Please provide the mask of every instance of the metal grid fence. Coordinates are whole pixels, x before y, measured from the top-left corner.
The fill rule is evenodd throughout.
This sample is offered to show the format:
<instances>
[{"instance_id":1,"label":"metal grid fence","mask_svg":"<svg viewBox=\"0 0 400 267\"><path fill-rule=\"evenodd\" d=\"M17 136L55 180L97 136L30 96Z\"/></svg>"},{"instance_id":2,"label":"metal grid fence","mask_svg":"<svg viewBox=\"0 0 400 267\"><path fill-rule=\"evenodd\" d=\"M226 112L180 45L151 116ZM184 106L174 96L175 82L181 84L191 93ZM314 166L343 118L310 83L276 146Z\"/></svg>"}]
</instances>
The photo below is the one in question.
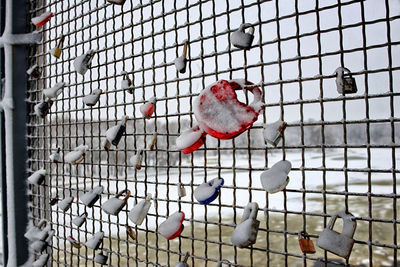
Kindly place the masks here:
<instances>
[{"instance_id":1,"label":"metal grid fence","mask_svg":"<svg viewBox=\"0 0 400 267\"><path fill-rule=\"evenodd\" d=\"M94 266L92 249L74 248L66 239L71 235L83 243L97 231L105 231L103 250L110 253L109 263L113 266L174 266L188 250L190 256L188 262L191 266L213 266L222 261L233 266L325 266L338 263L367 266L397 266L400 226L397 182L399 151L398 143L400 64L400 8L397 0L303 1L167 1L127 1L122 7L103 1L88 0L76 1L53 0L45 2L28 0L29 15L33 17L47 10L56 13L43 31L44 38L41 44L30 48L29 63L42 66L43 78L29 80L28 99L30 105L28 132L29 172L44 168L49 172L44 186L31 186L31 217L35 224L43 217L51 220L55 235L48 251L52 256L50 263L55 266ZM244 78L260 85L264 95L265 111L252 128L235 139L226 141L208 138L206 145L191 155L183 155L174 144L179 134L194 124L193 101L202 88L218 80ZM352 213L357 221L356 239L351 258L345 261L318 248L315 255L302 255L296 238L299 231L306 230L314 242L327 223L330 216L340 210L346 210ZM261 206L257 217L261 222L256 244L249 248L241 249L232 246L230 239L234 227L239 223L245 206L253 200ZM293 166L286 191L267 195L260 185L259 174L281 159L290 160ZM49 115L43 120L36 117L32 107L42 99L41 90L61 81L69 82L68 86L56 100ZM195 200L192 193L198 185L217 176L226 178L218 199L205 207ZM179 238L169 241L157 234L159 224L178 209L186 213L185 230ZM107 129L117 123L124 114L130 116L123 139L117 149L106 152L100 145ZM272 122L280 118L288 123L283 141L276 147L267 147L262 139L262 124ZM251 23L255 28L255 39L249 52L231 46L229 35L243 23ZM357 81L358 93L350 95L339 95L336 90L334 70L340 66L349 68ZM64 155L81 144L89 145L84 162L75 166L64 163L51 163L48 156L59 147ZM105 215L100 206L109 198L127 187L133 194L118 217ZM126 215L136 202L144 199L147 193L153 194L154 202L143 225L134 227ZM74 71L73 60L90 49L97 49L92 67L83 78ZM80 196L99 183L106 188L100 200L91 210L77 202ZM185 74L177 74L173 61L182 54L184 40L188 40L188 67ZM153 95L157 97L155 116L150 120L144 120L138 108ZM50 199L57 197L75 196L71 209L64 212L49 204ZM106 90L94 108L84 106L81 99L95 89ZM141 170L135 171L128 159L139 150L144 148L144 157ZM51 57L48 52L55 47L61 34L66 35L61 59ZM121 88L122 71L127 71L133 80L133 96ZM70 220L85 211L89 212L87 222L79 229ZM133 227L138 239L133 241L126 233L126 224ZM177 195L178 183L185 185L188 195L182 198ZM158 136L155 151L148 148L155 131ZM240 99L248 102L249 96L243 94Z\"/></svg>"}]
</instances>

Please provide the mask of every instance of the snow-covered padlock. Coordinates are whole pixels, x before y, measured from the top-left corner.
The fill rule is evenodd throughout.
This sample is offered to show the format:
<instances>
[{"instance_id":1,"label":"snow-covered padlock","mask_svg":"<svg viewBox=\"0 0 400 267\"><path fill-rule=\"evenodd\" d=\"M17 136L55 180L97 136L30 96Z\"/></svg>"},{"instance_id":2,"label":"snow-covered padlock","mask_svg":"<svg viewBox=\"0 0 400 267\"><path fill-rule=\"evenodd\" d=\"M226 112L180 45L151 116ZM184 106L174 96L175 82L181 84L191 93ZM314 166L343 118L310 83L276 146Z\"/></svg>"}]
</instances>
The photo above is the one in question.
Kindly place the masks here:
<instances>
[{"instance_id":1,"label":"snow-covered padlock","mask_svg":"<svg viewBox=\"0 0 400 267\"><path fill-rule=\"evenodd\" d=\"M178 196L181 198L186 196L186 190L183 184L179 183L177 186L178 188Z\"/></svg>"},{"instance_id":2,"label":"snow-covered padlock","mask_svg":"<svg viewBox=\"0 0 400 267\"><path fill-rule=\"evenodd\" d=\"M184 212L182 212L178 211L169 216L164 222L159 225L159 233L166 238L166 239L171 240L179 236L180 235L184 228L183 222L185 217L185 216Z\"/></svg>"},{"instance_id":3,"label":"snow-covered padlock","mask_svg":"<svg viewBox=\"0 0 400 267\"><path fill-rule=\"evenodd\" d=\"M34 106L34 110L36 115L41 118L45 118L46 116L49 112L54 102L53 100L49 99L45 100L43 100L39 103Z\"/></svg>"},{"instance_id":4,"label":"snow-covered padlock","mask_svg":"<svg viewBox=\"0 0 400 267\"><path fill-rule=\"evenodd\" d=\"M353 78L349 69L341 67L340 67L335 70L337 90L339 94L352 94L357 92L357 87L355 79ZM344 73L347 72L347 74Z\"/></svg>"},{"instance_id":5,"label":"snow-covered padlock","mask_svg":"<svg viewBox=\"0 0 400 267\"><path fill-rule=\"evenodd\" d=\"M136 235L134 230L130 226L126 225L127 233L133 240L136 240Z\"/></svg>"},{"instance_id":6,"label":"snow-covered padlock","mask_svg":"<svg viewBox=\"0 0 400 267\"><path fill-rule=\"evenodd\" d=\"M126 0L107 0L108 2L113 4L122 5L124 4Z\"/></svg>"},{"instance_id":7,"label":"snow-covered padlock","mask_svg":"<svg viewBox=\"0 0 400 267\"><path fill-rule=\"evenodd\" d=\"M104 255L102 250L101 252L96 254L93 260L93 261L102 265L106 265L107 264L108 256L109 255Z\"/></svg>"},{"instance_id":8,"label":"snow-covered padlock","mask_svg":"<svg viewBox=\"0 0 400 267\"><path fill-rule=\"evenodd\" d=\"M146 217L149 210L151 206L152 195L150 194L151 193L147 194L146 198L135 205L133 209L132 208L128 215L129 219L135 224L137 225L141 225Z\"/></svg>"},{"instance_id":9,"label":"snow-covered padlock","mask_svg":"<svg viewBox=\"0 0 400 267\"><path fill-rule=\"evenodd\" d=\"M81 145L77 147L72 151L66 154L64 158L65 162L75 165L80 163L84 160L87 149L88 151L88 146L86 145Z\"/></svg>"},{"instance_id":10,"label":"snow-covered padlock","mask_svg":"<svg viewBox=\"0 0 400 267\"><path fill-rule=\"evenodd\" d=\"M117 196L111 198L105 202L102 206L102 208L107 214L112 215L118 215L118 214L127 203L128 198L129 200L130 194L130 190L126 189L121 191L116 195ZM124 193L125 195L126 196L122 199L119 199Z\"/></svg>"},{"instance_id":11,"label":"snow-covered padlock","mask_svg":"<svg viewBox=\"0 0 400 267\"><path fill-rule=\"evenodd\" d=\"M45 169L41 169L34 172L34 173L27 178L29 183L37 185L40 185L44 182L45 178L46 174L47 176L47 171Z\"/></svg>"},{"instance_id":12,"label":"snow-covered padlock","mask_svg":"<svg viewBox=\"0 0 400 267\"><path fill-rule=\"evenodd\" d=\"M85 222L88 215L88 213L87 212L83 212L82 214L76 217L72 220L72 223L78 227L78 228L83 225L84 221Z\"/></svg>"},{"instance_id":13,"label":"snow-covered padlock","mask_svg":"<svg viewBox=\"0 0 400 267\"><path fill-rule=\"evenodd\" d=\"M98 101L100 97L100 96L103 92L103 90L101 89L95 89L88 95L83 97L83 103L90 107L95 105Z\"/></svg>"},{"instance_id":14,"label":"snow-covered padlock","mask_svg":"<svg viewBox=\"0 0 400 267\"><path fill-rule=\"evenodd\" d=\"M58 202L57 206L64 212L65 212L70 208L72 203L74 199L74 197L66 197L66 198Z\"/></svg>"},{"instance_id":15,"label":"snow-covered padlock","mask_svg":"<svg viewBox=\"0 0 400 267\"><path fill-rule=\"evenodd\" d=\"M61 94L65 86L67 86L68 85L64 82L57 82L53 87L45 89L42 91L45 96L50 99L54 99L57 98L58 95Z\"/></svg>"},{"instance_id":16,"label":"snow-covered padlock","mask_svg":"<svg viewBox=\"0 0 400 267\"><path fill-rule=\"evenodd\" d=\"M100 246L103 241L104 234L105 233L101 231L96 233L95 232L94 236L89 239L85 244L85 246L94 250L97 250Z\"/></svg>"},{"instance_id":17,"label":"snow-covered padlock","mask_svg":"<svg viewBox=\"0 0 400 267\"><path fill-rule=\"evenodd\" d=\"M40 67L36 64L35 64L30 68L28 69L26 73L30 76L37 79L38 77L39 79L42 73Z\"/></svg>"},{"instance_id":18,"label":"snow-covered padlock","mask_svg":"<svg viewBox=\"0 0 400 267\"><path fill-rule=\"evenodd\" d=\"M154 150L154 148L157 142L157 138L158 134L157 132L155 133L154 133L152 137L152 141L149 148L150 150Z\"/></svg>"},{"instance_id":19,"label":"snow-covered padlock","mask_svg":"<svg viewBox=\"0 0 400 267\"><path fill-rule=\"evenodd\" d=\"M128 116L124 116L118 124L110 128L106 131L106 137L103 142L102 145L104 149L108 151L111 145L118 146L119 143L122 137L125 132L126 127L126 123L129 118Z\"/></svg>"},{"instance_id":20,"label":"snow-covered padlock","mask_svg":"<svg viewBox=\"0 0 400 267\"><path fill-rule=\"evenodd\" d=\"M238 30L231 34L231 42L235 47L249 50L252 44L254 37L254 28L251 24L245 23L243 25L242 23ZM245 29L249 28L248 32L246 34Z\"/></svg>"},{"instance_id":21,"label":"snow-covered padlock","mask_svg":"<svg viewBox=\"0 0 400 267\"><path fill-rule=\"evenodd\" d=\"M307 232L303 231L300 231L298 234L298 239L299 243L302 253L314 254L316 252L315 249L313 242L310 238Z\"/></svg>"},{"instance_id":22,"label":"snow-covered padlock","mask_svg":"<svg viewBox=\"0 0 400 267\"><path fill-rule=\"evenodd\" d=\"M284 131L287 125L287 123L281 120L277 120L277 121L271 124L264 124L263 127L263 134L265 142L274 146L277 146L283 135L283 131Z\"/></svg>"},{"instance_id":23,"label":"snow-covered padlock","mask_svg":"<svg viewBox=\"0 0 400 267\"><path fill-rule=\"evenodd\" d=\"M52 230L48 232L48 235L46 239L44 240L36 240L30 245L33 250L38 253L40 253L44 251L49 245L50 241L51 243L52 238L54 235L54 230Z\"/></svg>"},{"instance_id":24,"label":"snow-covered padlock","mask_svg":"<svg viewBox=\"0 0 400 267\"><path fill-rule=\"evenodd\" d=\"M44 267L46 265L49 258L49 254L45 253L47 254L44 254L40 255L38 259L32 263L32 266L35 267Z\"/></svg>"},{"instance_id":25,"label":"snow-covered padlock","mask_svg":"<svg viewBox=\"0 0 400 267\"><path fill-rule=\"evenodd\" d=\"M178 262L175 266L176 267L190 267L188 263L187 262L188 258L189 260L190 254L189 252L186 252L185 256L183 260L183 261Z\"/></svg>"},{"instance_id":26,"label":"snow-covered padlock","mask_svg":"<svg viewBox=\"0 0 400 267\"><path fill-rule=\"evenodd\" d=\"M95 50L89 50L89 51L82 55L77 57L74 61L74 64L73 62L76 72L77 72L82 75L84 75L91 66L92 60L96 52Z\"/></svg>"},{"instance_id":27,"label":"snow-covered padlock","mask_svg":"<svg viewBox=\"0 0 400 267\"><path fill-rule=\"evenodd\" d=\"M63 36L62 34L61 36L58 43L56 47L51 50L51 55L52 55L57 58L59 59L61 55L62 50L60 49L62 49L65 38L64 34Z\"/></svg>"},{"instance_id":28,"label":"snow-covered padlock","mask_svg":"<svg viewBox=\"0 0 400 267\"><path fill-rule=\"evenodd\" d=\"M82 246L82 244L76 240L73 236L68 236L67 239L72 245L73 247L77 248L81 248Z\"/></svg>"},{"instance_id":29,"label":"snow-covered padlock","mask_svg":"<svg viewBox=\"0 0 400 267\"><path fill-rule=\"evenodd\" d=\"M52 12L48 11L40 15L32 18L31 21L36 27L42 27L45 23L49 21L50 19L54 14Z\"/></svg>"},{"instance_id":30,"label":"snow-covered padlock","mask_svg":"<svg viewBox=\"0 0 400 267\"><path fill-rule=\"evenodd\" d=\"M104 189L105 188L101 185L93 188L89 191L84 194L80 197L80 201L86 206L90 208L95 204L101 195Z\"/></svg>"},{"instance_id":31,"label":"snow-covered padlock","mask_svg":"<svg viewBox=\"0 0 400 267\"><path fill-rule=\"evenodd\" d=\"M48 237L49 231L50 229L51 231L51 226L49 222L45 219L41 219L37 225L38 226L33 226L28 229L28 230L24 235L24 237L31 241L40 240L44 240Z\"/></svg>"},{"instance_id":32,"label":"snow-covered padlock","mask_svg":"<svg viewBox=\"0 0 400 267\"><path fill-rule=\"evenodd\" d=\"M291 168L291 164L289 161L285 160L281 160L273 165L270 169L263 172L260 174L261 183L265 191L269 193L275 193L280 191L284 189L287 185L289 181L288 173L290 172Z\"/></svg>"},{"instance_id":33,"label":"snow-covered padlock","mask_svg":"<svg viewBox=\"0 0 400 267\"><path fill-rule=\"evenodd\" d=\"M195 126L183 132L176 140L176 144L178 148L179 149L185 154L191 153L195 151L204 144L207 135L203 130L202 131L198 125Z\"/></svg>"},{"instance_id":34,"label":"snow-covered padlock","mask_svg":"<svg viewBox=\"0 0 400 267\"><path fill-rule=\"evenodd\" d=\"M142 161L143 157L143 150L139 149L135 155L130 158L130 162L134 167L135 165L136 170L140 170L141 168Z\"/></svg>"},{"instance_id":35,"label":"snow-covered padlock","mask_svg":"<svg viewBox=\"0 0 400 267\"><path fill-rule=\"evenodd\" d=\"M56 204L58 204L56 203L60 200L58 196L57 196L53 198L49 201L49 203L52 207L53 206Z\"/></svg>"},{"instance_id":36,"label":"snow-covered padlock","mask_svg":"<svg viewBox=\"0 0 400 267\"><path fill-rule=\"evenodd\" d=\"M142 114L146 119L150 119L153 113L155 108L156 98L154 97L152 97L144 104L140 106L140 111Z\"/></svg>"},{"instance_id":37,"label":"snow-covered padlock","mask_svg":"<svg viewBox=\"0 0 400 267\"><path fill-rule=\"evenodd\" d=\"M187 58L187 51L188 41L185 41L183 51L182 56L179 57L175 59L174 63L177 70L178 71L181 73L185 73L186 72Z\"/></svg>"},{"instance_id":38,"label":"snow-covered padlock","mask_svg":"<svg viewBox=\"0 0 400 267\"><path fill-rule=\"evenodd\" d=\"M218 177L213 179L198 186L194 191L194 195L197 201L201 204L208 204L214 200L218 197L220 188L222 187L224 183L224 179L222 178L218 178Z\"/></svg>"},{"instance_id":39,"label":"snow-covered padlock","mask_svg":"<svg viewBox=\"0 0 400 267\"><path fill-rule=\"evenodd\" d=\"M354 242L355 242L353 238L356 228L356 222L353 215L344 211L339 211L331 217L327 227L323 231L320 235L317 241L317 245L321 248L330 252L346 259L350 257ZM335 222L340 217L343 221L343 225L342 232L340 233L333 230Z\"/></svg>"},{"instance_id":40,"label":"snow-covered padlock","mask_svg":"<svg viewBox=\"0 0 400 267\"><path fill-rule=\"evenodd\" d=\"M258 206L257 202L248 203L244 210L242 218L241 223L237 225L232 235L232 245L242 248L248 247L250 245L255 244L257 237L260 221L257 220Z\"/></svg>"},{"instance_id":41,"label":"snow-covered padlock","mask_svg":"<svg viewBox=\"0 0 400 267\"><path fill-rule=\"evenodd\" d=\"M123 76L123 80L121 82L121 88L122 90L126 90L131 94L133 94L132 81L129 77L128 73L124 71L122 72Z\"/></svg>"},{"instance_id":42,"label":"snow-covered padlock","mask_svg":"<svg viewBox=\"0 0 400 267\"><path fill-rule=\"evenodd\" d=\"M56 151L57 152L55 152L49 156L50 161L54 163L55 163L61 162L61 156L60 154L61 148L58 147Z\"/></svg>"}]
</instances>

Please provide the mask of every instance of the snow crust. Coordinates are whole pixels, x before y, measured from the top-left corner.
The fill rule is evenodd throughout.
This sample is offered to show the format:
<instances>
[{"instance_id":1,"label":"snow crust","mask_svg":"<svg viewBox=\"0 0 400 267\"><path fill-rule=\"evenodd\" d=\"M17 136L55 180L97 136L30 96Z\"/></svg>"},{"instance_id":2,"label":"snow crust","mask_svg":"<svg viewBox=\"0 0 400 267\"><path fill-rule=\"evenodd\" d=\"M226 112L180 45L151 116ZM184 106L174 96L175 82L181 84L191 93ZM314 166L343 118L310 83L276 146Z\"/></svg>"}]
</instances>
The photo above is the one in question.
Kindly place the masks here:
<instances>
[{"instance_id":1,"label":"snow crust","mask_svg":"<svg viewBox=\"0 0 400 267\"><path fill-rule=\"evenodd\" d=\"M131 221L137 225L141 225L146 217L149 210L151 206L151 202L152 196L151 194L147 194L146 199L145 199L141 201L130 211L128 216Z\"/></svg>"},{"instance_id":2,"label":"snow crust","mask_svg":"<svg viewBox=\"0 0 400 267\"><path fill-rule=\"evenodd\" d=\"M265 190L270 193L275 193L285 188L288 182L288 178L287 176L291 169L291 164L289 161L285 160L281 160L273 165L270 169L261 173L260 177L262 186L263 186L264 190Z\"/></svg>"},{"instance_id":3,"label":"snow crust","mask_svg":"<svg viewBox=\"0 0 400 267\"><path fill-rule=\"evenodd\" d=\"M198 186L194 191L194 195L197 201L202 202L212 197L222 186L224 182L225 181L221 178L217 178L219 177L213 179Z\"/></svg>"},{"instance_id":4,"label":"snow crust","mask_svg":"<svg viewBox=\"0 0 400 267\"><path fill-rule=\"evenodd\" d=\"M172 236L177 232L178 232L181 227L184 217L184 213L178 211L169 216L164 222L159 225L159 233L167 239Z\"/></svg>"},{"instance_id":5,"label":"snow crust","mask_svg":"<svg viewBox=\"0 0 400 267\"><path fill-rule=\"evenodd\" d=\"M180 136L176 139L176 145L179 150L184 149L191 146L192 145L198 141L202 136L204 132L203 130L202 130L197 126L194 127L186 130L187 131L182 132Z\"/></svg>"},{"instance_id":6,"label":"snow crust","mask_svg":"<svg viewBox=\"0 0 400 267\"><path fill-rule=\"evenodd\" d=\"M85 244L85 246L94 250L96 250L100 245L104 236L104 232L101 231L96 233L95 232L94 236L89 239Z\"/></svg>"}]
</instances>

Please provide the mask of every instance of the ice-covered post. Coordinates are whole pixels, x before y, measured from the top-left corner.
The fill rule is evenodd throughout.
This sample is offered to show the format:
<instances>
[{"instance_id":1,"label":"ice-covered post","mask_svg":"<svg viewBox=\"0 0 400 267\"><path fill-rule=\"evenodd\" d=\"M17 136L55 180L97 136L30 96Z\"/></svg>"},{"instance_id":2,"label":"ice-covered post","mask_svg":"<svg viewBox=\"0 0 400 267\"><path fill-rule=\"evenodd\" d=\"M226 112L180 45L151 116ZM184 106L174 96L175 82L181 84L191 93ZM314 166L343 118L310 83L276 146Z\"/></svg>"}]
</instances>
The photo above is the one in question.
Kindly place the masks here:
<instances>
[{"instance_id":1,"label":"ice-covered post","mask_svg":"<svg viewBox=\"0 0 400 267\"><path fill-rule=\"evenodd\" d=\"M0 48L4 48L5 85L4 89L5 93L0 106L4 111L5 144L2 144L2 149L5 149L5 172L2 176L6 183L6 191L2 190L2 194L6 194L6 204L2 206L7 208L3 212L3 221L7 226L6 233L2 233L7 236L7 244L3 244L5 249L8 253L3 258L7 261L5 266L20 266L28 261L29 255L27 240L24 237L25 229L28 221L27 210L28 198L26 192L26 161L27 157L26 140L26 135L20 133L26 133L26 105L25 101L26 95L26 48L24 45L40 42L42 36L38 33L25 33L26 25L26 18L25 7L26 3L25 0L2 0L2 6L6 5L1 15L5 18L4 32L0 38Z\"/></svg>"}]
</instances>

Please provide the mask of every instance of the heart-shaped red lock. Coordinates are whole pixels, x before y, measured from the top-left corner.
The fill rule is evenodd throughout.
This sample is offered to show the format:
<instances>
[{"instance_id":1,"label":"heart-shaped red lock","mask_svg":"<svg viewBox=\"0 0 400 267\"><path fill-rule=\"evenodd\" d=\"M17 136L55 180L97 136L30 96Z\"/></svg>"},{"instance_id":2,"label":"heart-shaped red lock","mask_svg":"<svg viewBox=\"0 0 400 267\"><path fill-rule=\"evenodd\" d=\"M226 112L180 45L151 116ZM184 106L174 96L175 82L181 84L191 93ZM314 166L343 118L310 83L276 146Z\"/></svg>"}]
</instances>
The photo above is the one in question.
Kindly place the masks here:
<instances>
[{"instance_id":1,"label":"heart-shaped red lock","mask_svg":"<svg viewBox=\"0 0 400 267\"><path fill-rule=\"evenodd\" d=\"M251 82L241 79L239 80L221 80L216 82L205 88L195 100L193 106L194 113L199 125L200 130L203 134L195 134L198 130L191 129L192 132L191 137L199 136L199 138L190 142L181 142L182 134L177 140L177 147L184 153L190 153L194 151L204 143L206 133L216 138L223 139L231 139L239 135L250 128L257 119L263 107L262 96L262 91ZM247 88L254 96L254 100L250 105L246 105L238 100L235 90L241 90ZM191 143L191 146L183 146L184 143Z\"/></svg>"}]
</instances>

